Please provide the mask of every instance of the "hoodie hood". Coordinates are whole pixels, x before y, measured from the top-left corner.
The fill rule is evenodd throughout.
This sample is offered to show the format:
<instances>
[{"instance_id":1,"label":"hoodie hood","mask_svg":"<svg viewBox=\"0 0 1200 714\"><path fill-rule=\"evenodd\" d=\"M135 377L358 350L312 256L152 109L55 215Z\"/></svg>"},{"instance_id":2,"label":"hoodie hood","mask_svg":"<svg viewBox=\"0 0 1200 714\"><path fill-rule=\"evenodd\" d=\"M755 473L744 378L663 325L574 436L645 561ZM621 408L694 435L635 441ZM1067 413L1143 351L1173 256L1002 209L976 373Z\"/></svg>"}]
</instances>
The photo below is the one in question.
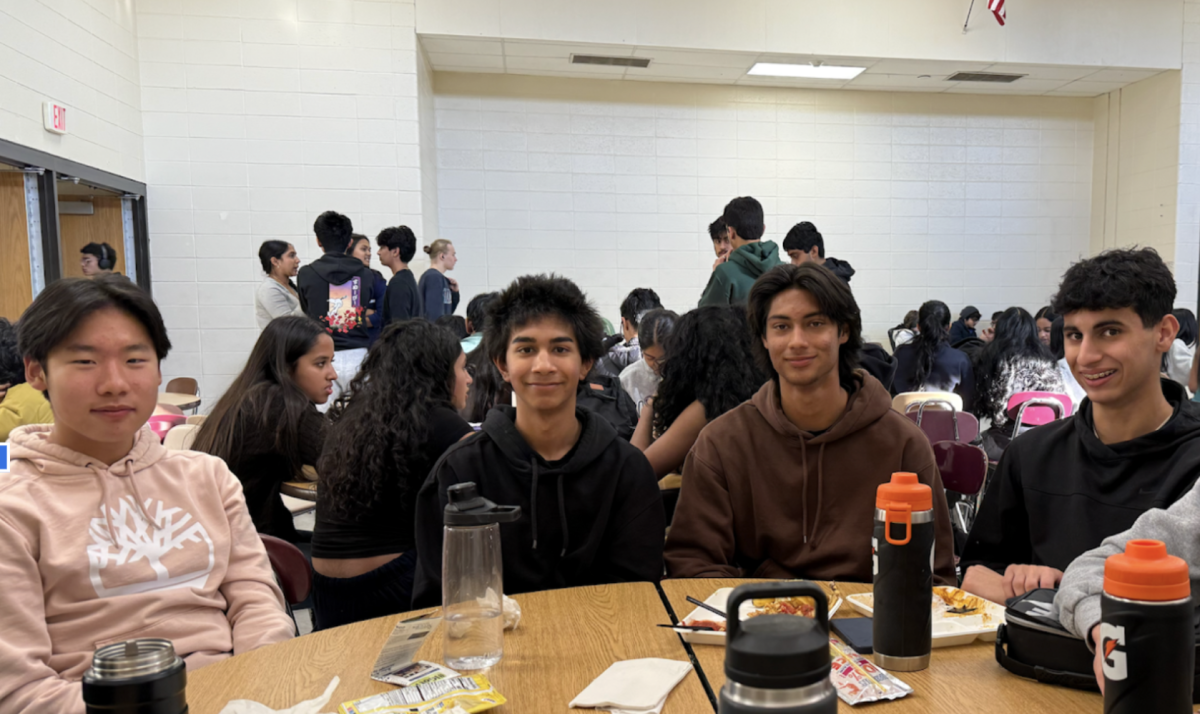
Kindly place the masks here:
<instances>
[{"instance_id":1,"label":"hoodie hood","mask_svg":"<svg viewBox=\"0 0 1200 714\"><path fill-rule=\"evenodd\" d=\"M356 276L360 276L365 267L359 259L352 256L327 253L310 264L315 273L331 285L340 285L347 282Z\"/></svg>"},{"instance_id":2,"label":"hoodie hood","mask_svg":"<svg viewBox=\"0 0 1200 714\"><path fill-rule=\"evenodd\" d=\"M830 257L825 260L824 267L830 270L841 279L848 284L851 278L856 272L854 268L846 261Z\"/></svg>"},{"instance_id":3,"label":"hoodie hood","mask_svg":"<svg viewBox=\"0 0 1200 714\"><path fill-rule=\"evenodd\" d=\"M1084 399L1077 411L1078 432L1081 442L1090 455L1099 461L1110 462L1142 458L1162 452L1173 452L1185 443L1200 436L1200 408L1189 400L1183 386L1173 380L1162 378L1160 382L1164 396L1173 408L1173 415L1160 429L1124 442L1106 445L1096 436L1093 409L1090 399Z\"/></svg>"},{"instance_id":4,"label":"hoodie hood","mask_svg":"<svg viewBox=\"0 0 1200 714\"><path fill-rule=\"evenodd\" d=\"M540 479L554 477L557 483L558 513L563 535L562 557L566 555L569 547L569 528L566 512L563 479L571 473L582 471L603 455L609 445L618 438L617 432L607 421L586 409L576 408L575 416L582 426L580 437L564 459L552 463L530 448L515 426L516 410L513 406L498 406L489 412L481 429L493 440L514 472L523 480L527 477L530 496L530 517L533 529L533 549L538 549L538 484Z\"/></svg>"},{"instance_id":5,"label":"hoodie hood","mask_svg":"<svg viewBox=\"0 0 1200 714\"><path fill-rule=\"evenodd\" d=\"M733 252L729 258L729 262L738 265L748 274L755 279L770 269L780 264L778 245L771 241L759 241L744 245Z\"/></svg>"}]
</instances>

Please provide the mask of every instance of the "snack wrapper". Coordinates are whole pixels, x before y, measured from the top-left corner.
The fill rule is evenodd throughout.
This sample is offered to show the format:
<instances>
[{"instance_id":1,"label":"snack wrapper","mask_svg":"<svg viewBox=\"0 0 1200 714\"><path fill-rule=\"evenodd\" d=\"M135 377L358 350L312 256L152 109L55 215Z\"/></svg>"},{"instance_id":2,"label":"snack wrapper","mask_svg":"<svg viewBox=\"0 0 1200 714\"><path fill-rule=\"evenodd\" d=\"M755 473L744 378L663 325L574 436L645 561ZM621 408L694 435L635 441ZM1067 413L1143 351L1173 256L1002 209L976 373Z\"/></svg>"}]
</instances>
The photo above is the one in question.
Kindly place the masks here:
<instances>
[{"instance_id":1,"label":"snack wrapper","mask_svg":"<svg viewBox=\"0 0 1200 714\"><path fill-rule=\"evenodd\" d=\"M394 690L341 704L339 708L340 714L449 714L457 708L468 714L475 714L504 704L508 701L497 692L484 674L443 679Z\"/></svg>"},{"instance_id":2,"label":"snack wrapper","mask_svg":"<svg viewBox=\"0 0 1200 714\"><path fill-rule=\"evenodd\" d=\"M839 697L849 705L901 698L913 692L909 685L878 668L869 660L844 643L839 638L830 636L830 648L832 657L831 678Z\"/></svg>"}]
</instances>

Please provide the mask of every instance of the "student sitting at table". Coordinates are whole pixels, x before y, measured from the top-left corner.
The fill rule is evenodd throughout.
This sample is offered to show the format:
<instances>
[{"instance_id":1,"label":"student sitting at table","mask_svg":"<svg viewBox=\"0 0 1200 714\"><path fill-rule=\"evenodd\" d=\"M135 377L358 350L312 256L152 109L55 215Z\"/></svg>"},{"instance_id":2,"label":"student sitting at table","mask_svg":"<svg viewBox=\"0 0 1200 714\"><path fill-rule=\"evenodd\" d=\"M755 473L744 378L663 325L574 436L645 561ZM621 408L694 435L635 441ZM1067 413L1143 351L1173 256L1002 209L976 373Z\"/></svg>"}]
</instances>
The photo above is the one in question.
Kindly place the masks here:
<instances>
[{"instance_id":1,"label":"student sitting at table","mask_svg":"<svg viewBox=\"0 0 1200 714\"><path fill-rule=\"evenodd\" d=\"M464 406L472 380L465 370L465 356L457 339L445 329L419 319L391 324L370 351L346 398L328 412L331 422L318 468L321 478L312 546L314 575L313 590L315 629L319 630L409 610L416 557L414 521L417 493L432 467L447 448L475 431L458 413Z\"/></svg>"},{"instance_id":2,"label":"student sitting at table","mask_svg":"<svg viewBox=\"0 0 1200 714\"><path fill-rule=\"evenodd\" d=\"M897 362L897 368L893 391L897 393L934 391L958 393L962 397L965 409L970 411L974 401L975 379L970 358L949 344L950 311L947 305L941 301L931 300L923 304L918 313L919 330L913 338L896 348L894 355Z\"/></svg>"},{"instance_id":3,"label":"student sitting at table","mask_svg":"<svg viewBox=\"0 0 1200 714\"><path fill-rule=\"evenodd\" d=\"M1200 460L1200 406L1190 402L1182 385L1160 377L1161 358L1169 349L1179 325L1171 312L1177 292L1169 269L1153 249L1109 251L1070 266L1051 305L1064 320L1065 358L1088 396L1072 417L1035 428L1015 439L1005 451L991 480L962 555L963 589L1000 603L1038 587L1055 587L1072 560L1110 536L1128 529L1143 512L1172 505L1194 484Z\"/></svg>"},{"instance_id":4,"label":"student sitting at table","mask_svg":"<svg viewBox=\"0 0 1200 714\"><path fill-rule=\"evenodd\" d=\"M639 412L655 393L661 381L661 368L665 361L664 343L673 330L676 322L679 318L678 314L668 309L658 308L648 312L642 317L638 327L638 337L642 358L623 369L619 376L622 387L634 401Z\"/></svg>"},{"instance_id":5,"label":"student sitting at table","mask_svg":"<svg viewBox=\"0 0 1200 714\"><path fill-rule=\"evenodd\" d=\"M505 590L509 594L581 585L661 579L664 519L660 492L649 464L638 450L619 438L614 428L600 416L576 406L576 390L602 352L602 320L577 286L567 279L545 275L520 277L489 308L484 347L516 395L517 407L499 406L488 413L480 434L450 448L434 467L417 497L417 536L418 562L413 607L440 603L444 510L450 485L475 481L481 495L498 504L521 506L521 519L500 526Z\"/></svg>"},{"instance_id":6,"label":"student sitting at table","mask_svg":"<svg viewBox=\"0 0 1200 714\"><path fill-rule=\"evenodd\" d=\"M282 482L302 479L302 466L315 466L325 437L326 419L313 405L327 402L335 375L333 364L333 342L322 325L307 317L288 316L270 321L253 348L245 366L221 398L198 431L192 449L221 457L243 484L247 506L258 531L296 543L306 549L312 533L296 531L292 515L279 496Z\"/></svg>"},{"instance_id":7,"label":"student sitting at table","mask_svg":"<svg viewBox=\"0 0 1200 714\"><path fill-rule=\"evenodd\" d=\"M55 424L18 427L10 436L10 472L0 475L0 655L0 712L84 713L80 681L97 646L136 637L167 638L191 669L292 637L295 632L263 547L246 510L240 484L221 460L191 451L167 451L145 424L155 406L161 379L160 364L171 348L161 316L149 295L121 275L101 275L91 279L62 279L47 286L25 312L18 331L29 385L47 394L55 415Z\"/></svg>"},{"instance_id":8,"label":"student sitting at table","mask_svg":"<svg viewBox=\"0 0 1200 714\"><path fill-rule=\"evenodd\" d=\"M849 287L823 265L785 265L773 268L756 281L749 295L748 314L756 357L770 379L749 400L712 421L701 432L685 461L680 498L666 546L666 566L670 577L757 577L872 582L871 534L873 530L877 487L898 472L913 472L933 490L935 530L935 580L947 584L955 582L951 527L945 496L930 443L916 425L891 409L891 397L880 382L855 365L862 344L860 312Z\"/></svg>"},{"instance_id":9,"label":"student sitting at table","mask_svg":"<svg viewBox=\"0 0 1200 714\"><path fill-rule=\"evenodd\" d=\"M12 430L19 426L30 424L48 424L54 421L50 403L45 396L26 382L24 365L17 341L17 328L4 318L0 318L0 442L7 441Z\"/></svg>"},{"instance_id":10,"label":"student sitting at table","mask_svg":"<svg viewBox=\"0 0 1200 714\"><path fill-rule=\"evenodd\" d=\"M654 398L643 406L637 429L630 442L644 453L659 478L673 472L678 473L701 430L715 419L750 398L767 379L755 364L744 307L699 307L681 316L666 342L665 350L670 357L662 364L663 379Z\"/></svg>"}]
</instances>

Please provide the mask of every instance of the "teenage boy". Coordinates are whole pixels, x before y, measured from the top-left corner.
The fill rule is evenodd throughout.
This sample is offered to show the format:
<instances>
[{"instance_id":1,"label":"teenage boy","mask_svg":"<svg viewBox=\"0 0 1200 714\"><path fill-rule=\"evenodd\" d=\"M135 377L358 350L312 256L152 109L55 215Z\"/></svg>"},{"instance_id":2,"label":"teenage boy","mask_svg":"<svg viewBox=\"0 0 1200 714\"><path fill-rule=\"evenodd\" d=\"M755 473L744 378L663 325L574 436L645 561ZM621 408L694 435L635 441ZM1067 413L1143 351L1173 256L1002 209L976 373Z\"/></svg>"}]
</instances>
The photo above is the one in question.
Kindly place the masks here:
<instances>
[{"instance_id":1,"label":"teenage boy","mask_svg":"<svg viewBox=\"0 0 1200 714\"><path fill-rule=\"evenodd\" d=\"M490 304L500 295L497 291L475 295L468 304L466 311L466 323L467 337L461 340L461 345L464 353L469 353L479 346L483 337L487 311Z\"/></svg>"},{"instance_id":2,"label":"teenage boy","mask_svg":"<svg viewBox=\"0 0 1200 714\"><path fill-rule=\"evenodd\" d=\"M713 271L720 265L726 262L733 249L729 238L728 227L725 223L723 217L719 217L709 225L708 229L716 257L712 267Z\"/></svg>"},{"instance_id":3,"label":"teenage boy","mask_svg":"<svg viewBox=\"0 0 1200 714\"><path fill-rule=\"evenodd\" d=\"M402 225L383 229L377 236L378 256L382 264L392 271L393 276L388 283L383 306L381 326L386 327L391 321L402 321L423 315L421 297L415 277L409 267L409 263L415 254L417 241L415 236L409 227Z\"/></svg>"},{"instance_id":4,"label":"teenage boy","mask_svg":"<svg viewBox=\"0 0 1200 714\"><path fill-rule=\"evenodd\" d=\"M807 262L823 265L848 284L856 271L848 262L831 257L826 258L823 237L812 222L804 221L793 226L783 240L783 248L793 265L801 265Z\"/></svg>"},{"instance_id":5,"label":"teenage boy","mask_svg":"<svg viewBox=\"0 0 1200 714\"><path fill-rule=\"evenodd\" d=\"M634 288L620 305L621 321L621 335L606 339L607 352L598 363L596 370L599 374L611 377L619 377L623 370L640 359L641 354L638 336L638 326L641 317L650 310L662 308L662 304L656 292L649 288Z\"/></svg>"},{"instance_id":6,"label":"teenage boy","mask_svg":"<svg viewBox=\"0 0 1200 714\"><path fill-rule=\"evenodd\" d=\"M935 578L943 584L955 583L951 525L943 488L929 441L913 423L891 408L891 396L878 380L855 366L862 343L860 311L848 286L828 269L815 265L780 265L760 277L749 295L748 312L756 358L771 379L748 401L710 422L701 432L683 467L683 487L666 546L666 566L670 577L758 577L871 582L872 574L871 534L873 530L877 487L891 479L893 472L912 472L933 490L935 533Z\"/></svg>"},{"instance_id":7,"label":"teenage boy","mask_svg":"<svg viewBox=\"0 0 1200 714\"><path fill-rule=\"evenodd\" d=\"M744 304L751 288L757 278L781 262L778 256L778 247L774 242L761 240L765 229L763 209L760 203L752 197L737 197L727 204L722 219L726 225L732 251L727 261L716 266L699 302L699 306Z\"/></svg>"},{"instance_id":8,"label":"teenage boy","mask_svg":"<svg viewBox=\"0 0 1200 714\"><path fill-rule=\"evenodd\" d=\"M968 305L961 310L959 319L952 323L950 331L950 344L956 344L966 339L978 337L975 328L981 317L979 310L974 305Z\"/></svg>"},{"instance_id":9,"label":"teenage boy","mask_svg":"<svg viewBox=\"0 0 1200 714\"><path fill-rule=\"evenodd\" d=\"M622 439L602 417L576 406L576 390L602 352L603 327L599 317L574 282L553 276L523 276L512 283L489 308L484 348L516 396L516 407L500 406L488 413L480 432L448 450L436 464L418 494L416 529L419 564L414 585L414 607L439 604L441 597L443 515L449 486L474 481L481 495L498 504L521 506L520 520L500 525L505 592L509 594L582 585L661 579L665 524L661 496L653 471L641 452Z\"/></svg>"},{"instance_id":10,"label":"teenage boy","mask_svg":"<svg viewBox=\"0 0 1200 714\"><path fill-rule=\"evenodd\" d=\"M1070 266L1053 301L1053 312L1063 315L1065 360L1088 395L1072 417L1039 427L1020 436L1006 449L991 480L962 555L964 589L999 603L1035 588L1056 586L1070 562L1108 537L1128 529L1140 515L1151 508L1165 508L1185 494L1195 481L1200 463L1200 406L1190 402L1182 386L1159 376L1162 356L1169 350L1179 325L1171 312L1177 291L1170 271L1153 249L1109 251Z\"/></svg>"},{"instance_id":11,"label":"teenage boy","mask_svg":"<svg viewBox=\"0 0 1200 714\"><path fill-rule=\"evenodd\" d=\"M335 342L334 365L337 375L329 401L317 408L323 412L331 407L357 374L370 342L365 312L374 305L374 274L360 259L345 253L352 239L352 224L349 218L333 211L325 211L315 220L314 231L319 245L325 254L299 270L297 281L308 315L325 325Z\"/></svg>"},{"instance_id":12,"label":"teenage boy","mask_svg":"<svg viewBox=\"0 0 1200 714\"><path fill-rule=\"evenodd\" d=\"M160 363L171 347L159 312L150 297L127 278L113 275L59 280L41 292L19 321L19 339L29 384L47 395L56 423L18 427L10 437L10 473L0 474L0 582L0 712L84 712L80 681L98 645L138 636L170 639L190 669L293 637L294 627L247 509L240 484L221 459L193 451L167 451L145 424L155 407L161 378Z\"/></svg>"},{"instance_id":13,"label":"teenage boy","mask_svg":"<svg viewBox=\"0 0 1200 714\"><path fill-rule=\"evenodd\" d=\"M110 244L90 242L81 249L80 268L83 275L90 278L97 275L113 273L117 259L117 253Z\"/></svg>"}]
</instances>

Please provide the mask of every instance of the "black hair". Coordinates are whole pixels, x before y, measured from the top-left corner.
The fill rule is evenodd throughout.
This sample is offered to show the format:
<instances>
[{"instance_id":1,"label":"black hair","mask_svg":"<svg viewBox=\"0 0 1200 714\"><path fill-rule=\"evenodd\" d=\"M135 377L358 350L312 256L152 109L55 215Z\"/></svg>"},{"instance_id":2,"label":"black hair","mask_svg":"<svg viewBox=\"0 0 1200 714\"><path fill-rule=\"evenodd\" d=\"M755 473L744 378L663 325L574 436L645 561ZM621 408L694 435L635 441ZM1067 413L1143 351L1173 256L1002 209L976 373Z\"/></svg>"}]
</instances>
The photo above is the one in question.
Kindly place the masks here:
<instances>
[{"instance_id":1,"label":"black hair","mask_svg":"<svg viewBox=\"0 0 1200 714\"><path fill-rule=\"evenodd\" d=\"M745 241L753 241L760 240L764 232L764 215L762 206L758 200L748 196L734 198L726 205L722 218L725 224L735 232L739 238Z\"/></svg>"},{"instance_id":2,"label":"black hair","mask_svg":"<svg viewBox=\"0 0 1200 714\"><path fill-rule=\"evenodd\" d=\"M417 240L412 230L404 225L385 228L378 234L376 241L378 246L394 250L399 249L399 259L406 264L410 262L415 254L417 244Z\"/></svg>"},{"instance_id":3,"label":"black hair","mask_svg":"<svg viewBox=\"0 0 1200 714\"><path fill-rule=\"evenodd\" d=\"M1052 321L1049 349L1054 360L1057 361L1065 358L1064 318L1060 315L1056 315Z\"/></svg>"},{"instance_id":4,"label":"black hair","mask_svg":"<svg viewBox=\"0 0 1200 714\"><path fill-rule=\"evenodd\" d=\"M302 467L299 454L299 429L305 411L314 409L311 399L294 380L293 371L298 360L311 350L326 331L322 325L311 318L293 315L276 318L269 322L257 340L242 370L219 400L196 434L192 449L217 456L228 462L236 462L245 437L250 430L273 435L273 449L279 457L289 460L292 471L298 473Z\"/></svg>"},{"instance_id":5,"label":"black hair","mask_svg":"<svg viewBox=\"0 0 1200 714\"><path fill-rule=\"evenodd\" d=\"M679 317L677 313L664 308L656 308L644 314L638 326L638 334L640 350L644 351L650 348L664 343L666 339L672 332Z\"/></svg>"},{"instance_id":6,"label":"black hair","mask_svg":"<svg viewBox=\"0 0 1200 714\"><path fill-rule=\"evenodd\" d=\"M14 386L26 382L24 365L21 353L18 347L17 328L4 318L0 318L0 385Z\"/></svg>"},{"instance_id":7,"label":"black hair","mask_svg":"<svg viewBox=\"0 0 1200 714\"><path fill-rule=\"evenodd\" d=\"M314 224L314 232L325 253L345 254L350 244L353 231L352 222L348 217L334 211L326 211L318 216Z\"/></svg>"},{"instance_id":8,"label":"black hair","mask_svg":"<svg viewBox=\"0 0 1200 714\"><path fill-rule=\"evenodd\" d=\"M45 365L48 355L93 313L106 308L116 308L139 322L146 331L159 361L165 359L171 346L160 311L148 293L124 276L113 274L103 274L92 278L68 278L55 281L41 291L24 313L18 323L18 341L22 356Z\"/></svg>"},{"instance_id":9,"label":"black hair","mask_svg":"<svg viewBox=\"0 0 1200 714\"><path fill-rule=\"evenodd\" d=\"M1146 329L1153 326L1172 310L1176 296L1176 285L1170 270L1153 248L1107 250L1096 256L1074 263L1066 272L1051 305L1054 312L1063 315L1082 310L1096 311L1129 307L1137 313Z\"/></svg>"},{"instance_id":10,"label":"black hair","mask_svg":"<svg viewBox=\"0 0 1200 714\"><path fill-rule=\"evenodd\" d=\"M594 363L606 354L603 347L604 328L602 319L576 284L570 280L556 275L541 275L519 276L488 306L484 342L489 358L500 363L505 363L509 339L513 331L543 317L557 317L563 319L572 329L582 361Z\"/></svg>"},{"instance_id":11,"label":"black hair","mask_svg":"<svg viewBox=\"0 0 1200 714\"><path fill-rule=\"evenodd\" d=\"M1195 314L1190 310L1186 308L1179 308L1172 311L1180 326L1177 334L1176 339L1183 341L1185 345L1191 347L1196 345L1198 337L1200 337L1200 331Z\"/></svg>"},{"instance_id":12,"label":"black hair","mask_svg":"<svg viewBox=\"0 0 1200 714\"><path fill-rule=\"evenodd\" d=\"M371 347L351 385L329 412L331 424L317 468L322 480L318 495L318 509L331 511L349 519L359 519L396 484L403 493L415 493L425 479L425 472L410 473L410 465L432 455L425 454L430 439L428 429L432 412L437 407L453 408L456 362L463 349L449 332L419 318L390 324Z\"/></svg>"},{"instance_id":13,"label":"black hair","mask_svg":"<svg viewBox=\"0 0 1200 714\"><path fill-rule=\"evenodd\" d=\"M863 345L861 316L858 306L848 285L825 267L810 262L799 266L790 264L778 265L760 276L751 289L748 299L748 316L753 335L753 348L763 372L777 382L778 375L771 361L770 354L763 343L771 304L777 295L791 289L804 290L813 296L823 314L848 335L847 341L839 346L838 362L839 384L849 392L855 388L853 373L858 364L858 357Z\"/></svg>"},{"instance_id":14,"label":"black hair","mask_svg":"<svg viewBox=\"0 0 1200 714\"><path fill-rule=\"evenodd\" d=\"M999 381L1004 363L1022 357L1031 358L1044 362L1053 362L1050 351L1040 340L1035 318L1022 307L1011 307L1005 311L995 326L995 336L977 355L974 367L976 382L976 393L980 402L978 414L1003 414L1006 405L994 402L1000 398L1005 398L1009 395L999 394L993 386Z\"/></svg>"},{"instance_id":15,"label":"black hair","mask_svg":"<svg viewBox=\"0 0 1200 714\"><path fill-rule=\"evenodd\" d=\"M351 254L359 242L363 241L367 241L369 246L370 239L365 235L357 233L352 233L350 240L347 245L345 252L347 255Z\"/></svg>"},{"instance_id":16,"label":"black hair","mask_svg":"<svg viewBox=\"0 0 1200 714\"><path fill-rule=\"evenodd\" d=\"M708 229L711 240L715 242L729 238L728 237L726 232L728 227L723 218L724 217L719 217L708 225Z\"/></svg>"},{"instance_id":17,"label":"black hair","mask_svg":"<svg viewBox=\"0 0 1200 714\"><path fill-rule=\"evenodd\" d=\"M1004 312L1003 310L999 310L994 312L991 316L990 321L993 327L997 323Z\"/></svg>"},{"instance_id":18,"label":"black hair","mask_svg":"<svg viewBox=\"0 0 1200 714\"><path fill-rule=\"evenodd\" d=\"M447 314L439 316L433 324L446 330L460 341L468 336L465 318L459 315Z\"/></svg>"},{"instance_id":19,"label":"black hair","mask_svg":"<svg viewBox=\"0 0 1200 714\"><path fill-rule=\"evenodd\" d=\"M270 274L273 267L271 261L273 259L282 259L287 252L291 244L286 241L276 240L267 240L261 244L258 254L262 268L265 273Z\"/></svg>"},{"instance_id":20,"label":"black hair","mask_svg":"<svg viewBox=\"0 0 1200 714\"><path fill-rule=\"evenodd\" d=\"M938 348L949 341L950 310L944 302L934 300L923 303L918 314L919 332L910 343L917 353L914 372L910 381L916 391L921 391L932 369Z\"/></svg>"},{"instance_id":21,"label":"black hair","mask_svg":"<svg viewBox=\"0 0 1200 714\"><path fill-rule=\"evenodd\" d=\"M653 406L655 431L660 434L666 431L684 410L696 400L705 408L705 418L711 421L749 398L767 379L755 365L744 307L736 306L728 307L710 306L692 310L680 317L663 345L667 357L662 366L662 381L658 387Z\"/></svg>"},{"instance_id":22,"label":"black hair","mask_svg":"<svg viewBox=\"0 0 1200 714\"><path fill-rule=\"evenodd\" d=\"M80 254L89 254L95 256L101 270L112 270L118 257L116 251L111 245L106 242L99 243L95 242L90 242L80 249Z\"/></svg>"},{"instance_id":23,"label":"black hair","mask_svg":"<svg viewBox=\"0 0 1200 714\"><path fill-rule=\"evenodd\" d=\"M825 258L825 250L823 237L812 222L804 221L793 226L784 238L783 245L784 251L799 250L807 254L815 245L818 249L818 257Z\"/></svg>"},{"instance_id":24,"label":"black hair","mask_svg":"<svg viewBox=\"0 0 1200 714\"><path fill-rule=\"evenodd\" d=\"M1035 320L1045 319L1049 321L1053 322L1058 315L1054 312L1050 306L1044 306L1038 310L1034 317Z\"/></svg>"},{"instance_id":25,"label":"black hair","mask_svg":"<svg viewBox=\"0 0 1200 714\"><path fill-rule=\"evenodd\" d=\"M911 310L906 313L900 327L911 330L919 326L919 310Z\"/></svg>"},{"instance_id":26,"label":"black hair","mask_svg":"<svg viewBox=\"0 0 1200 714\"><path fill-rule=\"evenodd\" d=\"M495 407L512 404L512 386L504 380L500 372L488 356L487 350L483 346L479 346L467 354L466 369L474 380L468 392L467 403L462 415L466 421L476 423L484 421L488 412Z\"/></svg>"},{"instance_id":27,"label":"black hair","mask_svg":"<svg viewBox=\"0 0 1200 714\"><path fill-rule=\"evenodd\" d=\"M482 333L486 325L486 318L488 306L499 297L499 292L489 292L476 295L469 302L466 309L466 317L472 331L476 333Z\"/></svg>"},{"instance_id":28,"label":"black hair","mask_svg":"<svg viewBox=\"0 0 1200 714\"><path fill-rule=\"evenodd\" d=\"M655 290L648 288L634 288L620 305L620 314L635 330L638 328L640 317L650 310L663 307L661 301Z\"/></svg>"}]
</instances>

